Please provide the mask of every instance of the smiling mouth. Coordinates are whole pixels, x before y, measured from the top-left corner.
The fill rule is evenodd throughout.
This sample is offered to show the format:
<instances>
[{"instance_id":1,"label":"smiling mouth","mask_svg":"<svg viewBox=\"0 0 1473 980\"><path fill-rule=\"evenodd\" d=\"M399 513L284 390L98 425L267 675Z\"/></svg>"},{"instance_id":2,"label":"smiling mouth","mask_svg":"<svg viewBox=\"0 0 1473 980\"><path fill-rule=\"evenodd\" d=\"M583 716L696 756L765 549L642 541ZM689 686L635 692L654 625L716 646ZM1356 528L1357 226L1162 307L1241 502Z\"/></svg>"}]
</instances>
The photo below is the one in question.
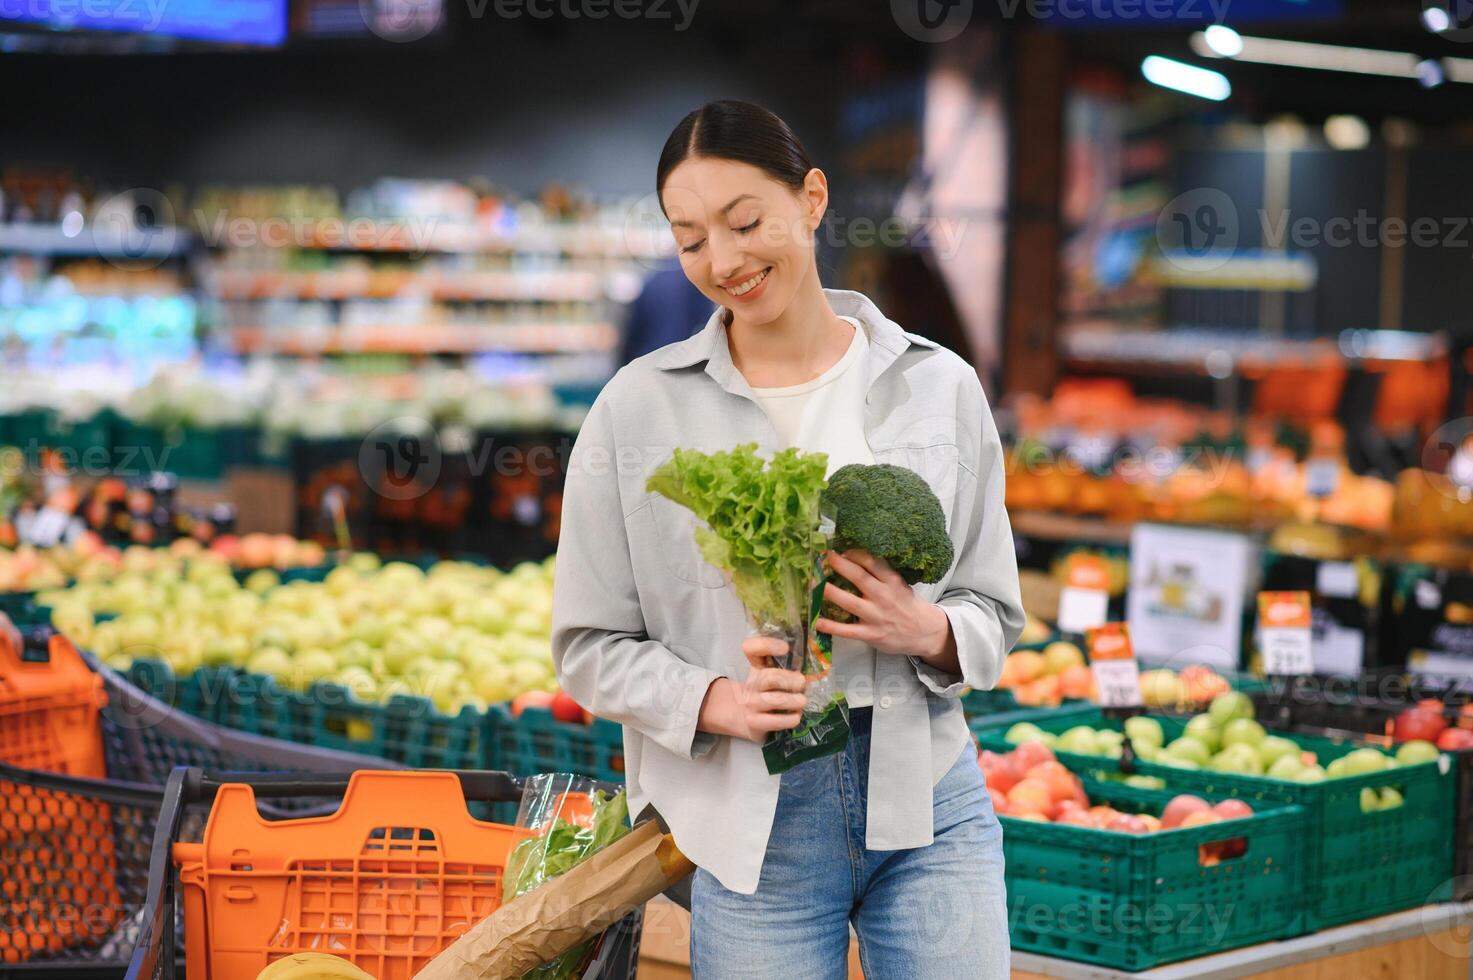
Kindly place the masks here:
<instances>
[{"instance_id":1,"label":"smiling mouth","mask_svg":"<svg viewBox=\"0 0 1473 980\"><path fill-rule=\"evenodd\" d=\"M730 287L722 286L728 293L734 296L740 296L745 294L753 289L763 281L771 271L772 266L767 268L746 280L736 286Z\"/></svg>"}]
</instances>

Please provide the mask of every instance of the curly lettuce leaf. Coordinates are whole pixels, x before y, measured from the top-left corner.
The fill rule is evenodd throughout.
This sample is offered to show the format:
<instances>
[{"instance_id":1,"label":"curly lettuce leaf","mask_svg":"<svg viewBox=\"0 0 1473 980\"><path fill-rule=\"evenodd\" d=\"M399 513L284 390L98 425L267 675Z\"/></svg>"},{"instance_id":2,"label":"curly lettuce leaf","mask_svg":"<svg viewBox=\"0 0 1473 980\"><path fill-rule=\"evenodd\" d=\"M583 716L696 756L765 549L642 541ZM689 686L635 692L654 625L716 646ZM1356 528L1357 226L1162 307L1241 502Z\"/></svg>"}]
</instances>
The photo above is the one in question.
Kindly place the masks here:
<instances>
[{"instance_id":1,"label":"curly lettuce leaf","mask_svg":"<svg viewBox=\"0 0 1473 980\"><path fill-rule=\"evenodd\" d=\"M824 548L828 539L819 528L819 500L826 484L827 454L785 449L766 461L756 454L757 443L745 443L728 450L708 453L680 448L648 478L646 487L689 509L708 526L697 529L695 539L704 560L728 574L747 612L755 621L799 627L806 602L814 554Z\"/></svg>"}]
</instances>

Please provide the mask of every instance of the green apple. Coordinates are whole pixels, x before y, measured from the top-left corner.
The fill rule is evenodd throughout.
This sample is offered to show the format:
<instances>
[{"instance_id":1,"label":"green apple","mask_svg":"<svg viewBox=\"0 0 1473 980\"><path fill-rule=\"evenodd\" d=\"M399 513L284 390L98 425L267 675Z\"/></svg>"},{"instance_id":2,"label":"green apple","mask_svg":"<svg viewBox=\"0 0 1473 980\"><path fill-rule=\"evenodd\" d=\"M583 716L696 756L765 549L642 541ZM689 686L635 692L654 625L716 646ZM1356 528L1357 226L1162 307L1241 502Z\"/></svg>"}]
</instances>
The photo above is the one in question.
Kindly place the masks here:
<instances>
[{"instance_id":1,"label":"green apple","mask_svg":"<svg viewBox=\"0 0 1473 980\"><path fill-rule=\"evenodd\" d=\"M258 646L255 653L246 661L247 670L254 673L270 675L278 679L286 679L292 671L292 659L285 650L275 646Z\"/></svg>"},{"instance_id":2,"label":"green apple","mask_svg":"<svg viewBox=\"0 0 1473 980\"><path fill-rule=\"evenodd\" d=\"M1354 776L1384 771L1388 766L1389 758L1378 750L1370 748L1360 748L1354 750L1335 762L1343 763L1343 774L1347 776ZM1330 775L1334 775L1333 763Z\"/></svg>"},{"instance_id":3,"label":"green apple","mask_svg":"<svg viewBox=\"0 0 1473 980\"><path fill-rule=\"evenodd\" d=\"M1075 726L1065 731L1059 738L1059 748L1064 751L1084 755L1104 755L1095 730L1087 726Z\"/></svg>"},{"instance_id":4,"label":"green apple","mask_svg":"<svg viewBox=\"0 0 1473 980\"><path fill-rule=\"evenodd\" d=\"M1271 778L1291 781L1297 779L1306 768L1296 753L1283 755L1274 760L1267 768L1266 775Z\"/></svg>"},{"instance_id":5,"label":"green apple","mask_svg":"<svg viewBox=\"0 0 1473 980\"><path fill-rule=\"evenodd\" d=\"M1166 784L1164 780L1159 777L1140 775L1129 775L1123 781L1125 785L1141 789L1154 790L1164 789Z\"/></svg>"},{"instance_id":6,"label":"green apple","mask_svg":"<svg viewBox=\"0 0 1473 980\"><path fill-rule=\"evenodd\" d=\"M1380 793L1379 808L1383 810L1396 808L1404 805L1404 796L1400 791L1393 787L1384 787Z\"/></svg>"},{"instance_id":7,"label":"green apple","mask_svg":"<svg viewBox=\"0 0 1473 980\"><path fill-rule=\"evenodd\" d=\"M1436 760L1441 753L1433 743L1423 740L1411 740L1401 745L1398 749L1395 757L1397 762L1402 765L1414 765Z\"/></svg>"},{"instance_id":8,"label":"green apple","mask_svg":"<svg viewBox=\"0 0 1473 980\"><path fill-rule=\"evenodd\" d=\"M1374 788L1366 787L1361 790L1359 796L1359 803L1361 812L1372 812L1380 809L1380 796Z\"/></svg>"},{"instance_id":9,"label":"green apple","mask_svg":"<svg viewBox=\"0 0 1473 980\"><path fill-rule=\"evenodd\" d=\"M1227 746L1213 757L1207 768L1220 772L1259 775L1263 774L1263 767L1256 751L1252 746L1242 743L1234 743Z\"/></svg>"},{"instance_id":10,"label":"green apple","mask_svg":"<svg viewBox=\"0 0 1473 980\"><path fill-rule=\"evenodd\" d=\"M1175 756L1168 753L1164 753L1157 760L1159 764L1184 769L1197 770L1203 768L1200 764L1191 759L1179 756Z\"/></svg>"},{"instance_id":11,"label":"green apple","mask_svg":"<svg viewBox=\"0 0 1473 980\"><path fill-rule=\"evenodd\" d=\"M1217 695L1208 706L1208 716L1220 727L1224 727L1230 722L1237 719L1250 719L1254 717L1253 701L1245 694L1236 690Z\"/></svg>"},{"instance_id":12,"label":"green apple","mask_svg":"<svg viewBox=\"0 0 1473 980\"><path fill-rule=\"evenodd\" d=\"M1199 767L1207 765L1211 758L1212 754L1207 745L1202 742L1198 737L1191 735L1183 735L1165 748L1165 754L1175 759L1190 761Z\"/></svg>"},{"instance_id":13,"label":"green apple","mask_svg":"<svg viewBox=\"0 0 1473 980\"><path fill-rule=\"evenodd\" d=\"M1154 719L1142 716L1135 716L1127 719L1124 723L1124 732L1131 740L1134 748L1138 752L1145 746L1160 748L1164 745L1164 734L1159 722Z\"/></svg>"},{"instance_id":14,"label":"green apple","mask_svg":"<svg viewBox=\"0 0 1473 980\"><path fill-rule=\"evenodd\" d=\"M1256 749L1266 736L1265 730L1261 724L1250 718L1237 718L1230 721L1223 727L1222 740L1223 749L1240 744Z\"/></svg>"},{"instance_id":15,"label":"green apple","mask_svg":"<svg viewBox=\"0 0 1473 980\"><path fill-rule=\"evenodd\" d=\"M1293 777L1294 781L1301 783L1316 783L1324 781L1327 777L1326 770L1319 765L1305 767Z\"/></svg>"},{"instance_id":16,"label":"green apple","mask_svg":"<svg viewBox=\"0 0 1473 980\"><path fill-rule=\"evenodd\" d=\"M1041 741L1045 733L1036 724L1025 722L1020 722L1010 727L1005 734L1005 740L1014 745L1032 741Z\"/></svg>"},{"instance_id":17,"label":"green apple","mask_svg":"<svg viewBox=\"0 0 1473 980\"><path fill-rule=\"evenodd\" d=\"M1271 770L1274 764L1280 759L1286 757L1293 757L1297 763L1300 750L1297 744L1291 740L1280 736L1268 735L1258 743L1257 750L1261 761L1267 770Z\"/></svg>"},{"instance_id":18,"label":"green apple","mask_svg":"<svg viewBox=\"0 0 1473 980\"><path fill-rule=\"evenodd\" d=\"M1184 734L1195 738L1208 748L1209 752L1215 752L1221 748L1221 732L1222 726L1209 715L1202 714L1193 717L1186 722Z\"/></svg>"}]
</instances>

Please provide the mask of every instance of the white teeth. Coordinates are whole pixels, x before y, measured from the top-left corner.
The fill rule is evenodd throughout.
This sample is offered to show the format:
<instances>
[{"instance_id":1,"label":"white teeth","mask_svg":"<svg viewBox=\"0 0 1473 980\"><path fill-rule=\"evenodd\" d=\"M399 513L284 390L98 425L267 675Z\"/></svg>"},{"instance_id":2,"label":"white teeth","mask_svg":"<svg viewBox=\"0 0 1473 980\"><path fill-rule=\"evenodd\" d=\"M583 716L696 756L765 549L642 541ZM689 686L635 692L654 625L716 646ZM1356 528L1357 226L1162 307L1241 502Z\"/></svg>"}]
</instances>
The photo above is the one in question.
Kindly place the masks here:
<instances>
[{"instance_id":1,"label":"white teeth","mask_svg":"<svg viewBox=\"0 0 1473 980\"><path fill-rule=\"evenodd\" d=\"M727 291L734 296L741 296L748 292L762 282L770 270L763 270L763 271L735 287L727 287Z\"/></svg>"}]
</instances>

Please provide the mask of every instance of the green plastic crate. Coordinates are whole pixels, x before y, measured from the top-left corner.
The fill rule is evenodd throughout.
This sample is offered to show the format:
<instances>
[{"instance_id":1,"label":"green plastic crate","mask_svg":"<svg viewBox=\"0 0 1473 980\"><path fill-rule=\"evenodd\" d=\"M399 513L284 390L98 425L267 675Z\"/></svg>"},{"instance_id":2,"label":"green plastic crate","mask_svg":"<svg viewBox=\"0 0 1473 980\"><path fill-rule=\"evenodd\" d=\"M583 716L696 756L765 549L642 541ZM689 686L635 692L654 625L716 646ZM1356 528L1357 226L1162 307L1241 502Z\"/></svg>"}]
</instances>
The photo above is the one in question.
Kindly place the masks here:
<instances>
[{"instance_id":1,"label":"green plastic crate","mask_svg":"<svg viewBox=\"0 0 1473 980\"><path fill-rule=\"evenodd\" d=\"M523 776L547 772L567 772L580 774L611 782L624 782L624 766L622 725L603 719L595 719L589 726L559 721L546 709L528 707L514 718L504 705L492 705L488 712L491 741L488 768L501 769Z\"/></svg>"},{"instance_id":2,"label":"green plastic crate","mask_svg":"<svg viewBox=\"0 0 1473 980\"><path fill-rule=\"evenodd\" d=\"M1304 810L1296 805L1271 805L1250 816L1213 825L1138 835L1001 817L1011 938L1013 948L1130 971L1301 934L1304 930ZM1091 802L1106 803L1123 812L1160 814L1174 794L1085 780ZM1212 863L1204 847L1242 839L1243 854Z\"/></svg>"},{"instance_id":3,"label":"green plastic crate","mask_svg":"<svg viewBox=\"0 0 1473 980\"><path fill-rule=\"evenodd\" d=\"M35 591L22 591L18 592L0 592L0 612L4 613L18 626L26 626L49 622L49 610L35 605Z\"/></svg>"},{"instance_id":4,"label":"green plastic crate","mask_svg":"<svg viewBox=\"0 0 1473 980\"><path fill-rule=\"evenodd\" d=\"M1264 777L1179 768L1137 761L1135 772L1164 778L1172 791L1238 798L1254 806L1278 803L1299 805L1305 809L1307 824L1307 932L1426 904L1453 876L1455 770L1441 760L1364 775L1326 780L1319 783L1296 783ZM1323 765L1359 747L1355 742L1273 730L1318 755ZM1030 721L1055 735L1076 725L1120 730L1123 723L1094 712ZM1398 787L1404 798L1403 806L1390 810L1361 813L1359 800L1361 788ZM1120 772L1119 760L1057 751L1058 759L1077 771ZM1006 752L1012 747L1003 737L1007 726L973 723L980 748ZM1184 718L1152 715L1162 725L1168 743L1184 731Z\"/></svg>"},{"instance_id":5,"label":"green plastic crate","mask_svg":"<svg viewBox=\"0 0 1473 980\"><path fill-rule=\"evenodd\" d=\"M227 710L236 672L232 668L203 667L181 677L164 661L154 658L136 658L123 673L134 686L169 705L208 721L217 721Z\"/></svg>"}]
</instances>

